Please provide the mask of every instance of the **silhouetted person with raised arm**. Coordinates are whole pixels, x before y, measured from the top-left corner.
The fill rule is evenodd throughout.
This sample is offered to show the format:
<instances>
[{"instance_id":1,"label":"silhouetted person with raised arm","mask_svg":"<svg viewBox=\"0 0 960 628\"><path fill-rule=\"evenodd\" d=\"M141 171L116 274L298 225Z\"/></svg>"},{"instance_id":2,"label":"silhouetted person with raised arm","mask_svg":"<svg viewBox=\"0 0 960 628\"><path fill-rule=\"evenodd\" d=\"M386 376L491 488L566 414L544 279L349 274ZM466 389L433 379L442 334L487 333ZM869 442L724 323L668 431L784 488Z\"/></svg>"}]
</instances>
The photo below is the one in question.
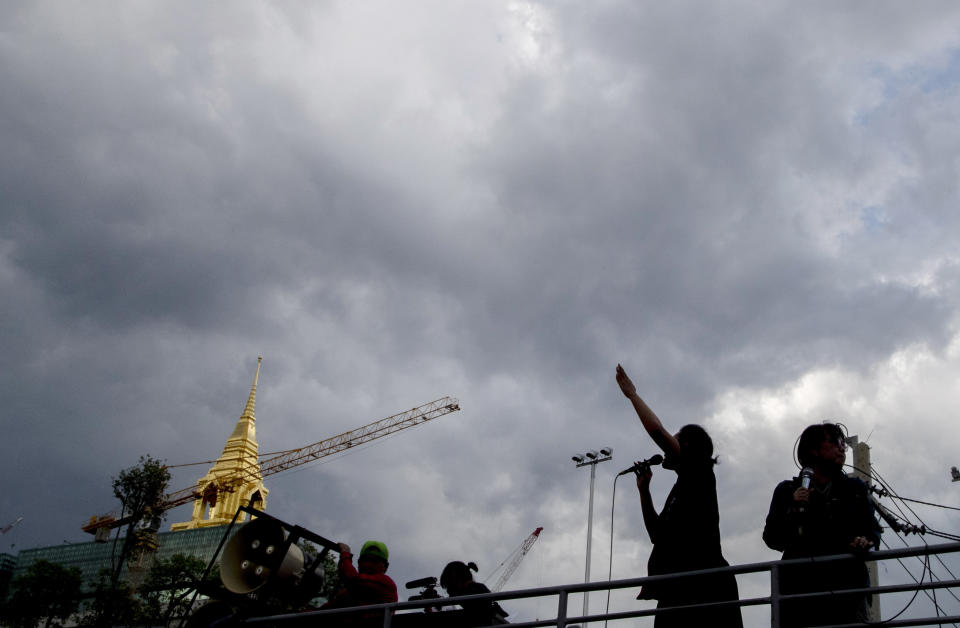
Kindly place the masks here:
<instances>
[{"instance_id":1,"label":"silhouetted person with raised arm","mask_svg":"<svg viewBox=\"0 0 960 628\"><path fill-rule=\"evenodd\" d=\"M341 588L321 609L343 608L397 602L398 596L396 584L387 574L389 553L385 543L371 540L364 543L357 561L357 567L353 566L353 555L347 543L339 542L340 554L338 565L339 584ZM327 618L326 622L331 626L375 626L382 625L383 611L374 611L369 613L358 613Z\"/></svg>"},{"instance_id":2,"label":"silhouetted person with raised arm","mask_svg":"<svg viewBox=\"0 0 960 628\"><path fill-rule=\"evenodd\" d=\"M879 544L881 531L865 483L844 474L846 447L843 429L837 424L826 423L808 426L801 435L797 449L797 457L804 470L801 475L809 475L809 488L803 488L801 477L781 482L774 491L763 534L764 541L771 549L782 551L785 559L853 553L864 554ZM781 593L804 593L818 591L839 591L870 586L866 566L861 558L846 561L786 567L781 570ZM780 624L786 627L852 623L867 621L868 596L861 594L846 594L783 602Z\"/></svg>"},{"instance_id":3,"label":"silhouetted person with raised arm","mask_svg":"<svg viewBox=\"0 0 960 628\"><path fill-rule=\"evenodd\" d=\"M631 402L644 428L664 454L663 468L677 472L677 478L661 512L657 513L652 501L649 488L652 474L648 467L637 473L637 484L640 495L644 523L654 547L647 564L650 576L728 566L721 549L717 495L712 441L706 431L698 425L686 425L675 434L669 433L657 416L638 395L634 385L622 367L617 365L616 379L623 393ZM733 574L683 578L672 582L649 584L643 587L638 599L658 599L658 609L738 599L737 583ZM740 627L742 622L739 606L708 609L684 609L658 613L655 622L656 628L701 626Z\"/></svg>"}]
</instances>

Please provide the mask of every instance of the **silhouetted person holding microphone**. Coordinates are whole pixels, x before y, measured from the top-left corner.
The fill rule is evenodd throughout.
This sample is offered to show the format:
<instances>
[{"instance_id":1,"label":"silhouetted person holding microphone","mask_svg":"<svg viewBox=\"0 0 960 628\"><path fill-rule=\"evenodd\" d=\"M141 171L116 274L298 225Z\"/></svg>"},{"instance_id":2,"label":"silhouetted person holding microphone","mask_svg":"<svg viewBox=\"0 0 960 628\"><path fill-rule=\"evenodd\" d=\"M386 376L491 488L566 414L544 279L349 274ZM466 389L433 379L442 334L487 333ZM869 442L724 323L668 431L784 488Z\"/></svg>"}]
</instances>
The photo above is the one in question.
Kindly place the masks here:
<instances>
[{"instance_id":1,"label":"silhouetted person holding microphone","mask_svg":"<svg viewBox=\"0 0 960 628\"><path fill-rule=\"evenodd\" d=\"M623 393L631 402L644 428L664 454L663 468L677 472L677 480L670 492L662 511L657 513L652 501L649 488L652 475L649 465L642 466L637 472L637 484L640 495L644 523L653 545L647 571L650 576L728 566L721 549L717 495L712 441L706 431L698 425L686 425L675 434L671 434L656 415L639 396L634 385L622 367L617 365L616 379ZM739 599L735 577L730 574L683 578L672 582L649 584L643 587L638 599L658 599L657 609ZM728 627L742 627L742 620L739 606L709 609L681 609L656 614L655 624L657 628L701 626Z\"/></svg>"},{"instance_id":2,"label":"silhouetted person holding microphone","mask_svg":"<svg viewBox=\"0 0 960 628\"><path fill-rule=\"evenodd\" d=\"M846 447L843 429L837 424L826 423L808 426L801 435L797 449L797 457L803 469L798 477L780 483L774 491L763 534L764 541L771 549L782 551L785 559L853 553L864 554L879 544L881 531L865 483L844 474ZM787 567L781 570L781 592L786 594L842 590L869 586L868 572L862 559L852 559L845 561ZM866 621L869 597L863 594L834 595L783 602L781 614L781 625L786 627L852 623Z\"/></svg>"}]
</instances>

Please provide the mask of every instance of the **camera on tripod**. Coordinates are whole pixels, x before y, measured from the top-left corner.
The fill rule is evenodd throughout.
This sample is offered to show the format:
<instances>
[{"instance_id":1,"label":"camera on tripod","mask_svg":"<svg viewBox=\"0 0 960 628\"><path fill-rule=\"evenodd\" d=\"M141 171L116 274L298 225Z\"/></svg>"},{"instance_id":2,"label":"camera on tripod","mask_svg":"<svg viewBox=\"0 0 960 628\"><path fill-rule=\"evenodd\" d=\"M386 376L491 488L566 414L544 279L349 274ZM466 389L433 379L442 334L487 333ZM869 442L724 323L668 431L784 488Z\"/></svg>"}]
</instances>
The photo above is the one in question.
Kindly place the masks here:
<instances>
[{"instance_id":1,"label":"camera on tripod","mask_svg":"<svg viewBox=\"0 0 960 628\"><path fill-rule=\"evenodd\" d=\"M437 582L437 578L431 576L407 582L404 588L411 589L423 588L418 594L410 596L408 601L413 601L434 599L438 599L442 596L436 591Z\"/></svg>"}]
</instances>

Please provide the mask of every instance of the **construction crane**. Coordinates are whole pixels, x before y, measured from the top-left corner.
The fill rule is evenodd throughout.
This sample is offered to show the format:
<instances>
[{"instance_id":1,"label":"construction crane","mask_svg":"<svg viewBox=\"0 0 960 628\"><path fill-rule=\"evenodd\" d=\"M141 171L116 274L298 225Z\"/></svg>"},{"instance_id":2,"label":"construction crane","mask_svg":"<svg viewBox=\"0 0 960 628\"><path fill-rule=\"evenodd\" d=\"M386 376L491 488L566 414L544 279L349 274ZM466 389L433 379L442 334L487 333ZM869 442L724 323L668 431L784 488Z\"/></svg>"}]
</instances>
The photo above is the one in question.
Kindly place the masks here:
<instances>
[{"instance_id":1,"label":"construction crane","mask_svg":"<svg viewBox=\"0 0 960 628\"><path fill-rule=\"evenodd\" d=\"M535 543L543 529L542 527L538 527L522 542L520 546L513 551L508 558L499 565L490 576L491 577L502 567L505 569L491 589L492 592L499 592L518 567L523 559Z\"/></svg>"},{"instance_id":2,"label":"construction crane","mask_svg":"<svg viewBox=\"0 0 960 628\"><path fill-rule=\"evenodd\" d=\"M15 527L21 523L24 517L18 517L16 520L7 525L0 529L0 534L5 534L11 531Z\"/></svg>"},{"instance_id":3,"label":"construction crane","mask_svg":"<svg viewBox=\"0 0 960 628\"><path fill-rule=\"evenodd\" d=\"M458 400L447 396L327 439L296 449L280 452L260 463L260 477L264 478L381 438L445 415L460 410ZM130 517L117 519L115 513L92 517L88 523L82 526L83 531L94 534L100 529L111 529L130 523ZM163 510L169 510L200 498L195 485L167 495ZM243 478L227 478L219 489L226 491L242 483Z\"/></svg>"}]
</instances>

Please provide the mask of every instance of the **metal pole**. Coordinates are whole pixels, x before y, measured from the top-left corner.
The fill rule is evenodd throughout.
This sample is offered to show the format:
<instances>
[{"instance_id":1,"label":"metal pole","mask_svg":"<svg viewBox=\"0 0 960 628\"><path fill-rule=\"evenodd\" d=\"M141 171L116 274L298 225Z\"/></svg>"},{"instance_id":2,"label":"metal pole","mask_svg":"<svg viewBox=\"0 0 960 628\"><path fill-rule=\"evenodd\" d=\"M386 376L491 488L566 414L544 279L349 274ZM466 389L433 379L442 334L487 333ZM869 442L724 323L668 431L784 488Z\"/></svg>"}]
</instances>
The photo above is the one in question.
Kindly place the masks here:
<instances>
[{"instance_id":1,"label":"metal pole","mask_svg":"<svg viewBox=\"0 0 960 628\"><path fill-rule=\"evenodd\" d=\"M771 628L779 628L781 616L780 585L780 567L776 564L772 564L770 570L770 578L771 580L770 589Z\"/></svg>"},{"instance_id":2,"label":"metal pole","mask_svg":"<svg viewBox=\"0 0 960 628\"><path fill-rule=\"evenodd\" d=\"M870 447L853 436L853 455L854 475L870 486L872 485ZM880 594L873 593L869 601L871 602L868 612L869 620L873 622L879 622L881 618L880 611ZM870 586L879 586L879 575L876 561L866 561Z\"/></svg>"},{"instance_id":3,"label":"metal pole","mask_svg":"<svg viewBox=\"0 0 960 628\"><path fill-rule=\"evenodd\" d=\"M565 589L559 592L558 600L557 623L557 628L566 628L568 592Z\"/></svg>"},{"instance_id":4,"label":"metal pole","mask_svg":"<svg viewBox=\"0 0 960 628\"><path fill-rule=\"evenodd\" d=\"M586 552L585 583L589 583L590 579L591 546L592 538L592 523L594 488L596 463L591 464L590 489L589 495L588 518ZM584 591L583 615L588 616L589 591Z\"/></svg>"},{"instance_id":5,"label":"metal pole","mask_svg":"<svg viewBox=\"0 0 960 628\"><path fill-rule=\"evenodd\" d=\"M571 458L576 464L577 468L589 465L591 469L589 496L586 553L585 576L585 583L589 583L590 579L591 548L592 542L592 526L595 476L596 464L612 460L612 447L603 447L599 452L591 450L582 455L576 455ZM589 607L589 592L584 591L583 615L587 616Z\"/></svg>"}]
</instances>

